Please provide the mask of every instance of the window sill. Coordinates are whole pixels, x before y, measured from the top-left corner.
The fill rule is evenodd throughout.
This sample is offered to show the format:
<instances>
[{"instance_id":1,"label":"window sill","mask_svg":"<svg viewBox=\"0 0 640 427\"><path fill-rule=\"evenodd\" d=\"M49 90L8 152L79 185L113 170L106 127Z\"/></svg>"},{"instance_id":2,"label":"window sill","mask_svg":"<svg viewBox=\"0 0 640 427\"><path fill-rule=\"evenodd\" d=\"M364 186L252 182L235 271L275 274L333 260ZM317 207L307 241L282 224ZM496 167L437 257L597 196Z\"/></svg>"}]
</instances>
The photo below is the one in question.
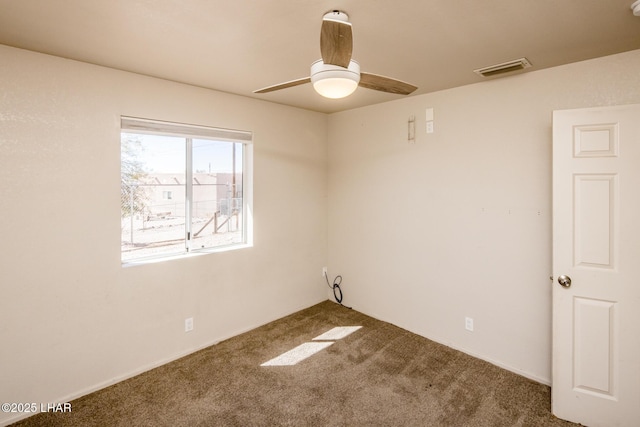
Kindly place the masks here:
<instances>
[{"instance_id":1,"label":"window sill","mask_svg":"<svg viewBox=\"0 0 640 427\"><path fill-rule=\"evenodd\" d=\"M254 246L248 243L246 244L239 244L231 246L217 247L219 248L201 249L193 252L171 255L163 255L152 257L135 260L122 261L121 265L124 268L142 265L153 264L168 261L190 258L211 254L238 250L252 247Z\"/></svg>"}]
</instances>

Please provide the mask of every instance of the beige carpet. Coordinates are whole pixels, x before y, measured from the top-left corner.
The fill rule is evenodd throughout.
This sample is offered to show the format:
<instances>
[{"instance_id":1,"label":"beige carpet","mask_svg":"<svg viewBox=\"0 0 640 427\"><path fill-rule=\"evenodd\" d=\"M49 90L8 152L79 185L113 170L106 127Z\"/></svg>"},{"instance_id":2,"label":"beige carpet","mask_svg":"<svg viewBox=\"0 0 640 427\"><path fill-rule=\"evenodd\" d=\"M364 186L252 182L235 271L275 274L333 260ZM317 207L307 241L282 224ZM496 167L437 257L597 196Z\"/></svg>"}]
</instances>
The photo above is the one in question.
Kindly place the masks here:
<instances>
[{"instance_id":1,"label":"beige carpet","mask_svg":"<svg viewBox=\"0 0 640 427\"><path fill-rule=\"evenodd\" d=\"M15 424L21 426L443 426L574 426L552 416L550 412L550 388L394 326L327 301L74 401L71 413L42 413ZM289 366L260 366L266 362L338 326L363 326L346 337L330 341L331 345L297 364Z\"/></svg>"}]
</instances>

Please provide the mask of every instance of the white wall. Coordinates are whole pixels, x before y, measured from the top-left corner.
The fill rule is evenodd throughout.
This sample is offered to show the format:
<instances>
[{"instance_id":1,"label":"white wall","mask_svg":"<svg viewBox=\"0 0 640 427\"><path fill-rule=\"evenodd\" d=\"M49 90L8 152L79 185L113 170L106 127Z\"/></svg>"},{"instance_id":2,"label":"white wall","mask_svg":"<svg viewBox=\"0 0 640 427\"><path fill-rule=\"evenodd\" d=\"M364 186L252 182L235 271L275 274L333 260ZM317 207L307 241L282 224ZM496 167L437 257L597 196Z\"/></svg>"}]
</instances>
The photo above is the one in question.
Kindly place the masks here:
<instances>
[{"instance_id":1,"label":"white wall","mask_svg":"<svg viewBox=\"0 0 640 427\"><path fill-rule=\"evenodd\" d=\"M329 271L343 276L344 303L360 311L501 365L544 383L550 383L551 327L551 135L553 110L640 102L640 50L575 64L513 76L331 115L329 121ZM407 143L407 121L412 114L417 120L417 142L412 145ZM427 135L425 130L425 108L435 108L435 133ZM475 332L465 332L465 316L475 319Z\"/></svg>"},{"instance_id":2,"label":"white wall","mask_svg":"<svg viewBox=\"0 0 640 427\"><path fill-rule=\"evenodd\" d=\"M6 47L0 48L0 402L61 402L326 299L326 287L319 273L326 263L327 243L326 115L278 105ZM254 248L246 249L122 269L120 261L119 117L123 115L254 131ZM194 316L194 332L184 333L184 318ZM12 418L11 414L0 413L0 425Z\"/></svg>"}]
</instances>

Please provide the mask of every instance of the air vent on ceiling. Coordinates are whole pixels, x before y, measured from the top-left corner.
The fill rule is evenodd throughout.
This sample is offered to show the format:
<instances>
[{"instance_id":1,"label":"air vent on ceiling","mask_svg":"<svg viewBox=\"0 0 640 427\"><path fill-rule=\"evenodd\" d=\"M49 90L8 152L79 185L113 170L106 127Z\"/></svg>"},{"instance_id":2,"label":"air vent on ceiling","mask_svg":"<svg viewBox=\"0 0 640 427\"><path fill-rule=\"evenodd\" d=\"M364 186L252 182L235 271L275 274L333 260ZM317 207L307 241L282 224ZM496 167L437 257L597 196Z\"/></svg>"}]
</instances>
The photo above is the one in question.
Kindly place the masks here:
<instances>
[{"instance_id":1,"label":"air vent on ceiling","mask_svg":"<svg viewBox=\"0 0 640 427\"><path fill-rule=\"evenodd\" d=\"M486 67L474 70L474 72L482 76L486 77L493 76L499 74L520 70L531 67L531 63L525 58L521 58L519 59L510 61Z\"/></svg>"}]
</instances>

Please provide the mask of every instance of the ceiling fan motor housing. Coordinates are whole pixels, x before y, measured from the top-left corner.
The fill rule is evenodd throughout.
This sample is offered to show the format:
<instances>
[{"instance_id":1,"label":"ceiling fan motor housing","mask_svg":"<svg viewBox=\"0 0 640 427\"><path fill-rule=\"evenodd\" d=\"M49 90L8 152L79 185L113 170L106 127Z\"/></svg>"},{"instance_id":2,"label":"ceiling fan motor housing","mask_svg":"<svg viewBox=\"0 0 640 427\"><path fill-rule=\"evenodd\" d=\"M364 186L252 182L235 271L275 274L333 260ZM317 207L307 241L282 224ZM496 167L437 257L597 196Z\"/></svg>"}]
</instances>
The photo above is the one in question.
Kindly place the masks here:
<instances>
[{"instance_id":1,"label":"ceiling fan motor housing","mask_svg":"<svg viewBox=\"0 0 640 427\"><path fill-rule=\"evenodd\" d=\"M323 19L335 20L336 21L349 22L349 18L347 14L345 12L338 10L333 10L331 11L326 13L323 17Z\"/></svg>"}]
</instances>

